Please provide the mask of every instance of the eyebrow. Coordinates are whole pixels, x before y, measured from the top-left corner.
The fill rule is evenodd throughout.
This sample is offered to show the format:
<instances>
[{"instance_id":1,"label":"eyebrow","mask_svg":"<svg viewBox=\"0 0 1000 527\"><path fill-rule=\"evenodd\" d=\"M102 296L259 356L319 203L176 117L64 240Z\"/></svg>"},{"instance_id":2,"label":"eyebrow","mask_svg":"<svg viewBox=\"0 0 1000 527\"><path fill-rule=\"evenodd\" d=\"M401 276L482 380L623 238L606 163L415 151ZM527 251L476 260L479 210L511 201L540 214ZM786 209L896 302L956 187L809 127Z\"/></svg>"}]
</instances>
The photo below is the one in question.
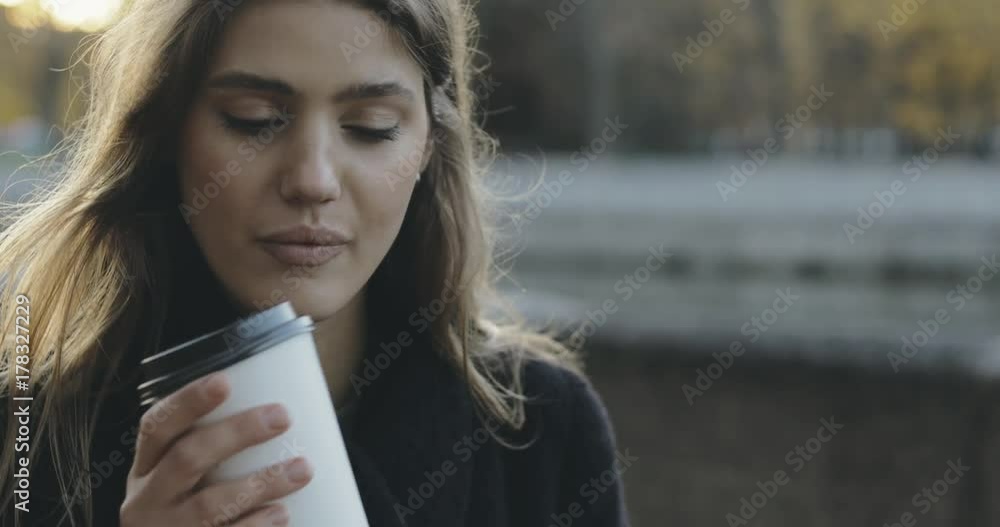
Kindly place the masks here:
<instances>
[{"instance_id":1,"label":"eyebrow","mask_svg":"<svg viewBox=\"0 0 1000 527\"><path fill-rule=\"evenodd\" d=\"M208 83L208 88L231 89L239 89L270 93L283 96L294 96L299 93L288 83L279 79L266 77L251 73L239 71L232 71L213 77ZM351 84L338 92L333 96L333 101L339 103L356 100L386 97L400 97L410 101L416 100L416 94L411 90L394 81L385 82L363 82Z\"/></svg>"}]
</instances>

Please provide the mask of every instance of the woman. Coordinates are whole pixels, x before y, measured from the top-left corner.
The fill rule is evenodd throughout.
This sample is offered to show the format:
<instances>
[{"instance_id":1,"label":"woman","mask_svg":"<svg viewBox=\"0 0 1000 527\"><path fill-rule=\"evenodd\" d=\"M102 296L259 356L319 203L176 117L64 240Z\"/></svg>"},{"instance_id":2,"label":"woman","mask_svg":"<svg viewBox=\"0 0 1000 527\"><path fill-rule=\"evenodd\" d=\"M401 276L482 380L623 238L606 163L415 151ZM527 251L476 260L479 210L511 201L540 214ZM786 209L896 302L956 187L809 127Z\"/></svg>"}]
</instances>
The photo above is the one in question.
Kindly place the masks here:
<instances>
[{"instance_id":1,"label":"woman","mask_svg":"<svg viewBox=\"0 0 1000 527\"><path fill-rule=\"evenodd\" d=\"M283 526L283 509L267 503L307 485L312 473L306 457L273 469L283 475L233 514L232 507L246 480L193 489L210 466L287 428L289 419L280 406L255 408L215 425L194 430L191 423L225 398L229 381L195 382L171 396L183 409L164 418L137 410L138 363L144 356L285 300L316 321L316 341L371 526L618 526L627 524L619 475L622 462L604 406L566 349L552 339L485 316L495 306L490 291L491 247L480 180L491 146L473 121L470 10L456 0L400 0L387 2L139 0L89 51L92 80L88 112L71 145L66 178L38 203L19 214L0 239L0 262L6 273L3 306L30 301L31 452L30 512L17 514L22 524L148 527L186 525ZM9 525L19 498L11 499L15 484L4 477L4 524ZM12 448L4 448L0 471L10 475L21 465ZM9 368L3 396L23 396ZM14 345L3 342L4 365L15 364ZM16 443L15 425L7 425L3 445ZM14 328L15 310L6 309L3 327ZM7 401L5 415L19 410Z\"/></svg>"}]
</instances>

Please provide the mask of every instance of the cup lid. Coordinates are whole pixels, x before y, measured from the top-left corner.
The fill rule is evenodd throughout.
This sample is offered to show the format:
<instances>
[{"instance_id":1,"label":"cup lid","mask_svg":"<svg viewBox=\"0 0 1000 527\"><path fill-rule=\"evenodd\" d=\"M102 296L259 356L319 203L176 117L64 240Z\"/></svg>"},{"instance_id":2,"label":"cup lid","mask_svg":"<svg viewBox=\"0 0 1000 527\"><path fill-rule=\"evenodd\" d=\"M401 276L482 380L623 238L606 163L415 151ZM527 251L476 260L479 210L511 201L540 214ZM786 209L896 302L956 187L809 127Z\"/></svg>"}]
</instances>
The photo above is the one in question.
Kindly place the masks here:
<instances>
[{"instance_id":1,"label":"cup lid","mask_svg":"<svg viewBox=\"0 0 1000 527\"><path fill-rule=\"evenodd\" d=\"M219 329L177 345L142 360L140 365L145 381L137 387L144 404L151 398L165 396L193 379L227 367L290 337L313 329L313 320L307 316L298 317L288 301L237 320Z\"/></svg>"}]
</instances>

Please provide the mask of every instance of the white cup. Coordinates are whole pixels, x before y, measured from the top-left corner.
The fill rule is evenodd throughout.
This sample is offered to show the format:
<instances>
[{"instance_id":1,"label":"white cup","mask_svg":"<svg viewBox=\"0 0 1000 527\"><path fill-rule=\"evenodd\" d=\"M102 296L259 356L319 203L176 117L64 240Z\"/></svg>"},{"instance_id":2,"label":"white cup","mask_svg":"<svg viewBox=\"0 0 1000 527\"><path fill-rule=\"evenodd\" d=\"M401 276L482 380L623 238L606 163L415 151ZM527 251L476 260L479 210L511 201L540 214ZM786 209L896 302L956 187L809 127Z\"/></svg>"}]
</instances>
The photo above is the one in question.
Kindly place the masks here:
<instances>
[{"instance_id":1,"label":"white cup","mask_svg":"<svg viewBox=\"0 0 1000 527\"><path fill-rule=\"evenodd\" d=\"M203 484L241 479L277 463L303 455L313 468L313 479L301 489L278 500L288 508L291 526L336 525L368 527L367 520L329 391L321 367L312 335L313 323L309 316L297 317L290 303L286 302L144 359L142 365L146 381L139 386L141 403L148 406L195 379L220 371L229 378L230 394L221 405L197 421L196 426L204 426L262 404L280 403L287 409L291 422L290 428L279 436L248 448L223 461L207 474ZM245 504L237 502L220 507L219 516L233 520L244 512ZM251 487L261 492L271 480L281 476L266 471Z\"/></svg>"}]
</instances>

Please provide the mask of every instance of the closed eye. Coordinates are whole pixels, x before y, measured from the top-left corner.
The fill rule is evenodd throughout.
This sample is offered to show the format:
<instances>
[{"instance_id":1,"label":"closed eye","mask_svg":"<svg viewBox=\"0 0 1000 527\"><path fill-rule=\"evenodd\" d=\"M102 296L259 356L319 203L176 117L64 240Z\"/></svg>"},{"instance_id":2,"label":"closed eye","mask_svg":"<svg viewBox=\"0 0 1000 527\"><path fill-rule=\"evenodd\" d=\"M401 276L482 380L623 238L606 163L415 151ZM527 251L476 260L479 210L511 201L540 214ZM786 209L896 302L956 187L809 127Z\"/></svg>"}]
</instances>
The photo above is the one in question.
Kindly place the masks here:
<instances>
[{"instance_id":1,"label":"closed eye","mask_svg":"<svg viewBox=\"0 0 1000 527\"><path fill-rule=\"evenodd\" d=\"M244 134L255 134L268 127L271 120L263 119L265 120L243 119L224 113L221 114L223 125L229 129Z\"/></svg>"},{"instance_id":2,"label":"closed eye","mask_svg":"<svg viewBox=\"0 0 1000 527\"><path fill-rule=\"evenodd\" d=\"M368 143L377 143L387 141L392 141L398 138L401 132L400 125L382 129L378 128L372 128L356 126L344 126L344 128L353 134L360 141Z\"/></svg>"},{"instance_id":3,"label":"closed eye","mask_svg":"<svg viewBox=\"0 0 1000 527\"><path fill-rule=\"evenodd\" d=\"M374 128L358 126L344 126L344 128L353 134L358 140L368 143L376 143L395 140L402 134L399 124L388 128ZM261 120L255 119L243 119L222 112L222 122L226 128L245 135L255 135L270 126L271 121L266 119Z\"/></svg>"}]
</instances>

